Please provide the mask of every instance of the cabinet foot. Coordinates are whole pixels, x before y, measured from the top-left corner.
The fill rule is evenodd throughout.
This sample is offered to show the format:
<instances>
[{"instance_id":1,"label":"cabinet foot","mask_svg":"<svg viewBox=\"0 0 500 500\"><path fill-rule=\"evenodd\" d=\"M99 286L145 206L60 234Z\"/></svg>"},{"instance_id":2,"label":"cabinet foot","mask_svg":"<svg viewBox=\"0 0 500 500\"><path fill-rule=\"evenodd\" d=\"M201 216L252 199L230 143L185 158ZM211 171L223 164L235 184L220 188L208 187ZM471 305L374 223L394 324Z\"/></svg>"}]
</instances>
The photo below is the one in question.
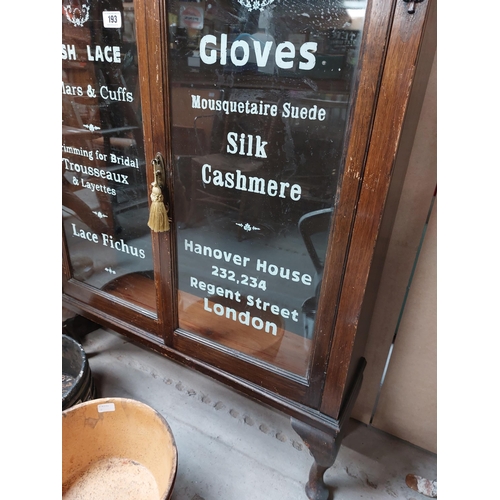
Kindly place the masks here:
<instances>
[{"instance_id":1,"label":"cabinet foot","mask_svg":"<svg viewBox=\"0 0 500 500\"><path fill-rule=\"evenodd\" d=\"M309 475L308 481L305 487L305 491L309 500L327 500L330 496L331 491L324 482L324 472L334 464L341 442L342 432L334 429L331 432L327 433L292 417L291 422L292 427L302 439L305 444L309 449L314 459Z\"/></svg>"},{"instance_id":2,"label":"cabinet foot","mask_svg":"<svg viewBox=\"0 0 500 500\"><path fill-rule=\"evenodd\" d=\"M291 424L293 429L301 438L310 451L314 459L314 463L311 467L308 481L305 487L305 491L309 500L333 500L333 490L326 485L324 481L324 474L334 463L341 445L351 413L362 383L364 369L367 361L362 357L359 363L357 372L354 383L347 399L347 402L341 414L339 420L331 420L329 424L320 429L315 426L293 417L291 417Z\"/></svg>"},{"instance_id":3,"label":"cabinet foot","mask_svg":"<svg viewBox=\"0 0 500 500\"><path fill-rule=\"evenodd\" d=\"M328 500L330 494L330 490L326 485L323 480L323 474L329 468L320 466L318 464L314 463L311 469L308 482L305 487L305 491L307 496L310 500Z\"/></svg>"}]
</instances>

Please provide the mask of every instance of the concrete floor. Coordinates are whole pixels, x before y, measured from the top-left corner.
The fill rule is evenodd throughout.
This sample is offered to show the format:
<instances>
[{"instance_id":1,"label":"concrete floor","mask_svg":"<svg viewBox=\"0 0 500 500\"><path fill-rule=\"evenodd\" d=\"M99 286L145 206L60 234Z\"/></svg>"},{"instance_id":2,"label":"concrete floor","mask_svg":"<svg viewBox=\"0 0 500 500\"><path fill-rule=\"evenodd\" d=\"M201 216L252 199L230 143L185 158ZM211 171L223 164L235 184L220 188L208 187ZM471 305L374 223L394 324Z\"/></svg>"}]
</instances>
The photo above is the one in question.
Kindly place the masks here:
<instances>
[{"instance_id":1,"label":"concrete floor","mask_svg":"<svg viewBox=\"0 0 500 500\"><path fill-rule=\"evenodd\" d=\"M123 397L136 399L150 405L164 416L172 429L178 450L178 469L172 500L305 500L304 487L313 459L285 415L247 398L211 378L184 367L142 347L136 346L119 334L102 328L90 333L81 341L89 360L93 377L100 397ZM428 498L408 488L405 483L406 474L413 473L429 479L436 479L436 455L432 454L351 419L348 431L334 466L326 472L325 479L336 500L383 499L423 499Z\"/></svg>"}]
</instances>

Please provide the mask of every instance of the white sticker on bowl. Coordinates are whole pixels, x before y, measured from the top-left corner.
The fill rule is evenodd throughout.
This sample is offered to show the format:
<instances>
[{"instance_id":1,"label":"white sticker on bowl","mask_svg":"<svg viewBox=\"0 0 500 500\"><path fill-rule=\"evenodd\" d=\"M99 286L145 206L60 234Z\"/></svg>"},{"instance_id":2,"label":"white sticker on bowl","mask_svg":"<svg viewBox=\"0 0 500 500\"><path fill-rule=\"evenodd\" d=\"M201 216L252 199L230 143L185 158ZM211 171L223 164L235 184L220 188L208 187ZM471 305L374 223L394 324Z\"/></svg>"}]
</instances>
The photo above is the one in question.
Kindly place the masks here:
<instances>
[{"instance_id":1,"label":"white sticker on bowl","mask_svg":"<svg viewBox=\"0 0 500 500\"><path fill-rule=\"evenodd\" d=\"M108 412L115 411L115 404L113 403L107 403L103 404L99 404L97 408L98 412L100 413L104 412Z\"/></svg>"}]
</instances>

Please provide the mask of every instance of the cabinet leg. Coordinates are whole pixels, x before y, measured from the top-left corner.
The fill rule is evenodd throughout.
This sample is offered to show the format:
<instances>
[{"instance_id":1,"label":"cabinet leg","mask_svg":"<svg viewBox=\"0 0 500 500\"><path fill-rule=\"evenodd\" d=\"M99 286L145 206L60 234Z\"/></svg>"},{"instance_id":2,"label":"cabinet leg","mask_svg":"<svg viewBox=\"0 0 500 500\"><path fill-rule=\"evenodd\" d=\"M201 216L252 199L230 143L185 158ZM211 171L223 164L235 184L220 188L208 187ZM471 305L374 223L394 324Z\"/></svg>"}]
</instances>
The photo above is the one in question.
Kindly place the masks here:
<instances>
[{"instance_id":1,"label":"cabinet leg","mask_svg":"<svg viewBox=\"0 0 500 500\"><path fill-rule=\"evenodd\" d=\"M306 485L305 489L307 496L310 500L328 500L330 492L324 481L324 474L334 463L339 450L343 433L335 429L328 433L322 431L292 417L291 422L292 427L302 439L311 452L314 462L310 470L309 479Z\"/></svg>"},{"instance_id":2,"label":"cabinet leg","mask_svg":"<svg viewBox=\"0 0 500 500\"><path fill-rule=\"evenodd\" d=\"M330 498L330 491L324 481L324 472L333 465L338 454L351 412L359 392L362 382L364 369L367 361L363 358L360 358L354 382L348 396L343 410L339 420L333 420L321 430L309 424L295 418L291 416L291 423L292 427L302 439L305 444L309 449L314 459L305 489L307 496L310 500L326 500Z\"/></svg>"},{"instance_id":3,"label":"cabinet leg","mask_svg":"<svg viewBox=\"0 0 500 500\"><path fill-rule=\"evenodd\" d=\"M314 462L311 468L309 476L309 481L306 483L305 490L307 497L312 500L327 500L329 497L329 490L323 480L323 476L326 471L329 467L325 467L321 466Z\"/></svg>"}]
</instances>

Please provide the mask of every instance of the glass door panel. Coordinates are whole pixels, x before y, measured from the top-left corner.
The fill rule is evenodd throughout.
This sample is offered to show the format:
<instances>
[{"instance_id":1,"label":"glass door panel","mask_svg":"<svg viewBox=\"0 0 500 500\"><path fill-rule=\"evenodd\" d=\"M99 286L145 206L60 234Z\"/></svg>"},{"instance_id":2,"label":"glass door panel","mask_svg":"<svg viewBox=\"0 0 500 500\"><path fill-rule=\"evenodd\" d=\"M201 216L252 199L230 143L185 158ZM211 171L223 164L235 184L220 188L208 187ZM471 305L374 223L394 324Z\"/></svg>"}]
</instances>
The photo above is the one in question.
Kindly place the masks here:
<instances>
[{"instance_id":1,"label":"glass door panel","mask_svg":"<svg viewBox=\"0 0 500 500\"><path fill-rule=\"evenodd\" d=\"M178 310L180 327L209 342L231 349L245 356L307 378L314 335L314 325L330 226L346 142L346 135L366 6L365 1L244 0L204 1L198 2L169 2L169 73L175 218L177 229Z\"/></svg>"},{"instance_id":2,"label":"glass door panel","mask_svg":"<svg viewBox=\"0 0 500 500\"><path fill-rule=\"evenodd\" d=\"M148 227L148 186L146 178L135 30L134 3L120 0L64 0L62 6L62 151L63 223L73 278L154 313L156 306L150 231Z\"/></svg>"}]
</instances>

